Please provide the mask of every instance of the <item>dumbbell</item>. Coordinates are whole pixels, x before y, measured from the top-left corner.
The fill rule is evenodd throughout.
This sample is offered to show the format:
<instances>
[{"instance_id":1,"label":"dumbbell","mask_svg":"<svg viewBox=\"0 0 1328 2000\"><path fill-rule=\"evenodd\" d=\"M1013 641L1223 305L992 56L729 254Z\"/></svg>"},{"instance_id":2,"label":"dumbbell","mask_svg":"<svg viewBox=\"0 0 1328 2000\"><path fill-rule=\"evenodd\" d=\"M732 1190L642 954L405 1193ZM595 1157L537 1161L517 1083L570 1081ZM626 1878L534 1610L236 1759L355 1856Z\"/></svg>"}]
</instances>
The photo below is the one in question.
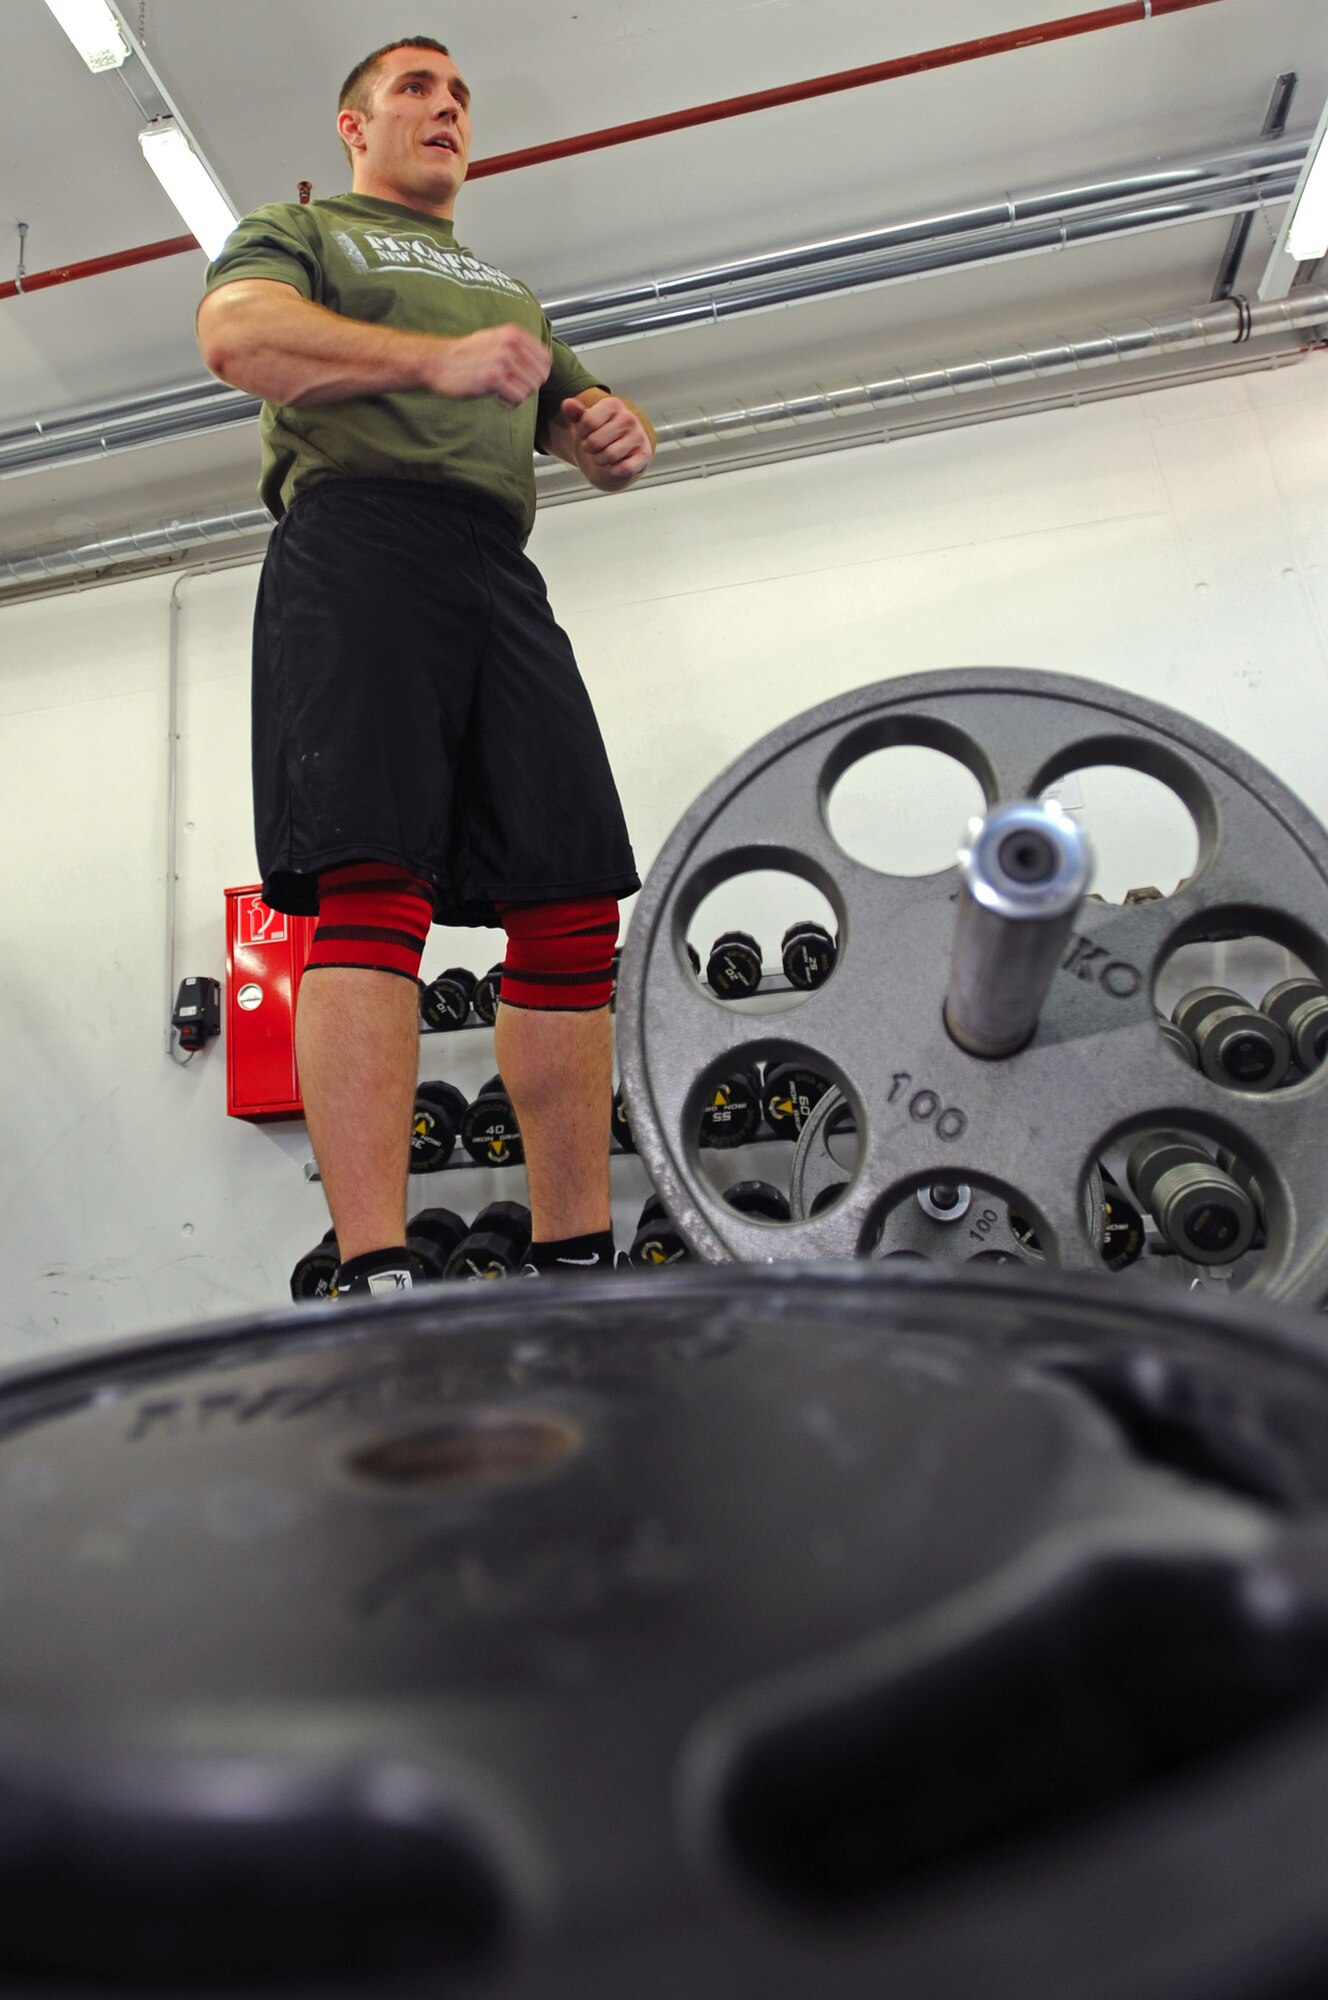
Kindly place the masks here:
<instances>
[{"instance_id":1,"label":"dumbbell","mask_svg":"<svg viewBox=\"0 0 1328 2000\"><path fill-rule=\"evenodd\" d=\"M1108 1270L1115 1272L1127 1268L1139 1259L1145 1248L1146 1237L1142 1217L1136 1207L1127 1198L1111 1175L1102 1167L1104 1210L1101 1249L1102 1260Z\"/></svg>"},{"instance_id":2,"label":"dumbbell","mask_svg":"<svg viewBox=\"0 0 1328 2000\"><path fill-rule=\"evenodd\" d=\"M622 1087L619 1083L613 1094L611 1109L611 1137L617 1140L622 1149L627 1152L635 1152L635 1146L632 1138L629 1119Z\"/></svg>"},{"instance_id":3,"label":"dumbbell","mask_svg":"<svg viewBox=\"0 0 1328 2000\"><path fill-rule=\"evenodd\" d=\"M786 1196L771 1183L759 1180L750 1180L737 1183L724 1191L722 1199L737 1212L777 1222L788 1222L791 1214L790 1205Z\"/></svg>"},{"instance_id":4,"label":"dumbbell","mask_svg":"<svg viewBox=\"0 0 1328 2000\"><path fill-rule=\"evenodd\" d=\"M755 1137L762 1121L762 1100L759 1073L754 1069L742 1069L722 1079L713 1086L701 1111L699 1142L701 1146L728 1149L748 1143Z\"/></svg>"},{"instance_id":5,"label":"dumbbell","mask_svg":"<svg viewBox=\"0 0 1328 2000\"><path fill-rule=\"evenodd\" d=\"M1206 985L1182 997L1173 1009L1172 1022L1193 1040L1202 1072L1213 1080L1248 1092L1265 1092L1276 1088L1290 1064L1291 1050L1287 1035L1275 1020L1257 1010L1233 989Z\"/></svg>"},{"instance_id":6,"label":"dumbbell","mask_svg":"<svg viewBox=\"0 0 1328 2000\"><path fill-rule=\"evenodd\" d=\"M291 1298L296 1301L328 1297L340 1261L335 1230L329 1229L318 1245L297 1260L290 1277Z\"/></svg>"},{"instance_id":7,"label":"dumbbell","mask_svg":"<svg viewBox=\"0 0 1328 2000\"><path fill-rule=\"evenodd\" d=\"M1192 1039L1159 1010L1155 1010L1160 1032L1164 1041L1189 1068L1196 1069L1200 1066L1198 1054Z\"/></svg>"},{"instance_id":8,"label":"dumbbell","mask_svg":"<svg viewBox=\"0 0 1328 2000\"><path fill-rule=\"evenodd\" d=\"M1220 1265L1232 1262L1252 1245L1258 1218L1250 1194L1193 1141L1171 1130L1145 1134L1131 1149L1127 1163L1127 1179L1138 1201L1150 1212L1166 1243L1178 1254L1199 1264Z\"/></svg>"},{"instance_id":9,"label":"dumbbell","mask_svg":"<svg viewBox=\"0 0 1328 2000\"><path fill-rule=\"evenodd\" d=\"M455 1086L444 1081L428 1081L417 1084L412 1115L410 1142L410 1170L412 1174L437 1171L446 1165L452 1154L467 1106L464 1094Z\"/></svg>"},{"instance_id":10,"label":"dumbbell","mask_svg":"<svg viewBox=\"0 0 1328 2000\"><path fill-rule=\"evenodd\" d=\"M434 1207L420 1210L407 1224L407 1245L419 1259L429 1279L440 1280L444 1277L447 1265L453 1253L468 1233L469 1226L459 1214L446 1208Z\"/></svg>"},{"instance_id":11,"label":"dumbbell","mask_svg":"<svg viewBox=\"0 0 1328 2000\"><path fill-rule=\"evenodd\" d=\"M802 1063L785 1063L774 1066L766 1073L762 1091L762 1107L766 1121L778 1137L797 1140L814 1107L832 1086L830 1080Z\"/></svg>"},{"instance_id":12,"label":"dumbbell","mask_svg":"<svg viewBox=\"0 0 1328 2000\"><path fill-rule=\"evenodd\" d=\"M500 962L492 968L476 982L472 997L472 1005L477 1016L487 1025L494 1026L499 994L504 967Z\"/></svg>"},{"instance_id":13,"label":"dumbbell","mask_svg":"<svg viewBox=\"0 0 1328 2000\"><path fill-rule=\"evenodd\" d=\"M1281 981L1267 992L1260 1003L1260 1011L1280 1027L1289 1040L1296 1063L1306 1074L1317 1068L1328 1054L1328 992L1317 982L1302 975Z\"/></svg>"},{"instance_id":14,"label":"dumbbell","mask_svg":"<svg viewBox=\"0 0 1328 2000\"><path fill-rule=\"evenodd\" d=\"M476 1097L466 1108L461 1120L460 1136L464 1149L477 1164L488 1166L520 1165L524 1160L524 1151L515 1113L500 1076L494 1076L485 1083Z\"/></svg>"},{"instance_id":15,"label":"dumbbell","mask_svg":"<svg viewBox=\"0 0 1328 2000\"><path fill-rule=\"evenodd\" d=\"M658 1196L651 1195L643 1207L636 1232L628 1254L630 1264L652 1269L691 1260L691 1254L676 1227L672 1222Z\"/></svg>"},{"instance_id":16,"label":"dumbbell","mask_svg":"<svg viewBox=\"0 0 1328 2000\"><path fill-rule=\"evenodd\" d=\"M735 999L754 994L760 987L762 976L762 956L760 947L754 937L739 931L729 931L720 935L712 946L706 965L706 979L712 990L722 999Z\"/></svg>"},{"instance_id":17,"label":"dumbbell","mask_svg":"<svg viewBox=\"0 0 1328 2000\"><path fill-rule=\"evenodd\" d=\"M1253 1170L1247 1162L1228 1148L1218 1147L1215 1155L1218 1166L1249 1195L1256 1213L1256 1235L1251 1247L1258 1249L1266 1245L1266 1210L1262 1188Z\"/></svg>"},{"instance_id":18,"label":"dumbbell","mask_svg":"<svg viewBox=\"0 0 1328 2000\"><path fill-rule=\"evenodd\" d=\"M524 1262L531 1245L531 1210L520 1204L496 1201L482 1210L447 1262L444 1274L449 1280L475 1281L496 1279L512 1275Z\"/></svg>"},{"instance_id":19,"label":"dumbbell","mask_svg":"<svg viewBox=\"0 0 1328 2000\"><path fill-rule=\"evenodd\" d=\"M454 967L444 971L421 989L420 1010L422 1020L431 1030L450 1030L462 1026L468 1019L477 982L474 975L466 968Z\"/></svg>"},{"instance_id":20,"label":"dumbbell","mask_svg":"<svg viewBox=\"0 0 1328 2000\"><path fill-rule=\"evenodd\" d=\"M785 975L793 986L805 990L812 990L823 984L833 970L837 960L837 943L825 926L812 922L793 924L784 934L781 944L781 961Z\"/></svg>"}]
</instances>

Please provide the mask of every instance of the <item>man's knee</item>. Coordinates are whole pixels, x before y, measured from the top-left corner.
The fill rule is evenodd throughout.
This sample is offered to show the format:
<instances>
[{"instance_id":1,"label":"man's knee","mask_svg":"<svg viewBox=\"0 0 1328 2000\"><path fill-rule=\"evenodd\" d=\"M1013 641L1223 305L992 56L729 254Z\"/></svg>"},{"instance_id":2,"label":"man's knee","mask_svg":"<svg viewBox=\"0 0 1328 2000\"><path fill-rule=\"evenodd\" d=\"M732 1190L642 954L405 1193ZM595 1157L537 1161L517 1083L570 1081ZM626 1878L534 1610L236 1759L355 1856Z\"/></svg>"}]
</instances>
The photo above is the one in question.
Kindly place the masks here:
<instances>
[{"instance_id":1,"label":"man's knee","mask_svg":"<svg viewBox=\"0 0 1328 2000\"><path fill-rule=\"evenodd\" d=\"M415 982L432 917L433 893L429 885L403 868L388 863L369 861L348 864L319 873L319 915L305 971L322 967L351 967L396 973Z\"/></svg>"},{"instance_id":2,"label":"man's knee","mask_svg":"<svg viewBox=\"0 0 1328 2000\"><path fill-rule=\"evenodd\" d=\"M500 912L508 938L499 999L507 1005L536 1010L591 1011L606 1007L612 992L613 954L619 932L619 908L615 897L599 896L572 901L527 905L500 905Z\"/></svg>"}]
</instances>

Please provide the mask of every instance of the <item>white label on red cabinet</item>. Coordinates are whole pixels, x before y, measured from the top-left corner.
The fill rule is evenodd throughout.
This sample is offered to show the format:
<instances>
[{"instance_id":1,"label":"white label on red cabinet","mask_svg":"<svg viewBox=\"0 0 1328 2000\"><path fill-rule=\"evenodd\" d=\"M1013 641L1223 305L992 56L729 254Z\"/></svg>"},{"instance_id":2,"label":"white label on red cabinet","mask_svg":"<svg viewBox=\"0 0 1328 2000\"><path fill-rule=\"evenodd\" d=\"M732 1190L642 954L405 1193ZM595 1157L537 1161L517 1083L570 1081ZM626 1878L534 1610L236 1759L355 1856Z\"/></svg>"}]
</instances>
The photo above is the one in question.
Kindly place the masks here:
<instances>
[{"instance_id":1,"label":"white label on red cabinet","mask_svg":"<svg viewBox=\"0 0 1328 2000\"><path fill-rule=\"evenodd\" d=\"M285 942L288 937L287 918L285 913L270 909L258 895L242 900L240 912L241 943L248 946Z\"/></svg>"}]
</instances>

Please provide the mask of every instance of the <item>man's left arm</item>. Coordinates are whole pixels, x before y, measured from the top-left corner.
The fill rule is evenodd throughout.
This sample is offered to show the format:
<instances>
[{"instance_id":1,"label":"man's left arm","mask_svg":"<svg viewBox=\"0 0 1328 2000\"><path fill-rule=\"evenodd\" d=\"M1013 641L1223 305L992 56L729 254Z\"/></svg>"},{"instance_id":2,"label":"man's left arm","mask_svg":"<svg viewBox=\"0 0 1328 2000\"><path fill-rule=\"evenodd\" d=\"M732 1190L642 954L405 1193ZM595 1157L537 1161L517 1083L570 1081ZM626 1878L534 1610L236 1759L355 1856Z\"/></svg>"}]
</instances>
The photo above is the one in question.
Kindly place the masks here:
<instances>
[{"instance_id":1,"label":"man's left arm","mask_svg":"<svg viewBox=\"0 0 1328 2000\"><path fill-rule=\"evenodd\" d=\"M652 461L657 436L648 418L634 403L598 387L588 387L567 398L540 424L537 442L544 449L580 470L589 482L605 493L622 491L636 480Z\"/></svg>"}]
</instances>

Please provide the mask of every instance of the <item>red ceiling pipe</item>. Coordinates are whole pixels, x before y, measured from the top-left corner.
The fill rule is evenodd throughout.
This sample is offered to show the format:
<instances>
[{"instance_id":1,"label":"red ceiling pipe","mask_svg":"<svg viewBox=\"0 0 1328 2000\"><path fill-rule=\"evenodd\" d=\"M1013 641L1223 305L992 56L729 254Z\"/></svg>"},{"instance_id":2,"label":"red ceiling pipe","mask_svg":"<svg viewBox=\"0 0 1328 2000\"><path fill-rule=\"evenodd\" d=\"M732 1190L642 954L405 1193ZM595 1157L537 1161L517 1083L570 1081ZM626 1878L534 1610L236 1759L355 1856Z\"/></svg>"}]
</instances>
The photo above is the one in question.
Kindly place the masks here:
<instances>
[{"instance_id":1,"label":"red ceiling pipe","mask_svg":"<svg viewBox=\"0 0 1328 2000\"><path fill-rule=\"evenodd\" d=\"M471 162L467 179L474 180L752 113L1123 25L1138 24L1153 18L1217 4L1222 0L1128 0L1120 4L803 81L796 84L717 101L654 118L597 130L545 145ZM0 284L0 300L199 248L194 237L185 235L60 268Z\"/></svg>"},{"instance_id":2,"label":"red ceiling pipe","mask_svg":"<svg viewBox=\"0 0 1328 2000\"><path fill-rule=\"evenodd\" d=\"M468 181L684 129L1059 40L1115 26L1140 23L1152 17L1218 4L1221 0L1128 0L1123 4L921 52L880 63L813 78L800 83L704 104L687 110L583 134L565 140L472 162L468 170Z\"/></svg>"},{"instance_id":3,"label":"red ceiling pipe","mask_svg":"<svg viewBox=\"0 0 1328 2000\"><path fill-rule=\"evenodd\" d=\"M192 235L184 235L143 245L117 253L25 276L20 283L16 280L0 284L0 300L23 295L110 271L169 257L201 248Z\"/></svg>"}]
</instances>

